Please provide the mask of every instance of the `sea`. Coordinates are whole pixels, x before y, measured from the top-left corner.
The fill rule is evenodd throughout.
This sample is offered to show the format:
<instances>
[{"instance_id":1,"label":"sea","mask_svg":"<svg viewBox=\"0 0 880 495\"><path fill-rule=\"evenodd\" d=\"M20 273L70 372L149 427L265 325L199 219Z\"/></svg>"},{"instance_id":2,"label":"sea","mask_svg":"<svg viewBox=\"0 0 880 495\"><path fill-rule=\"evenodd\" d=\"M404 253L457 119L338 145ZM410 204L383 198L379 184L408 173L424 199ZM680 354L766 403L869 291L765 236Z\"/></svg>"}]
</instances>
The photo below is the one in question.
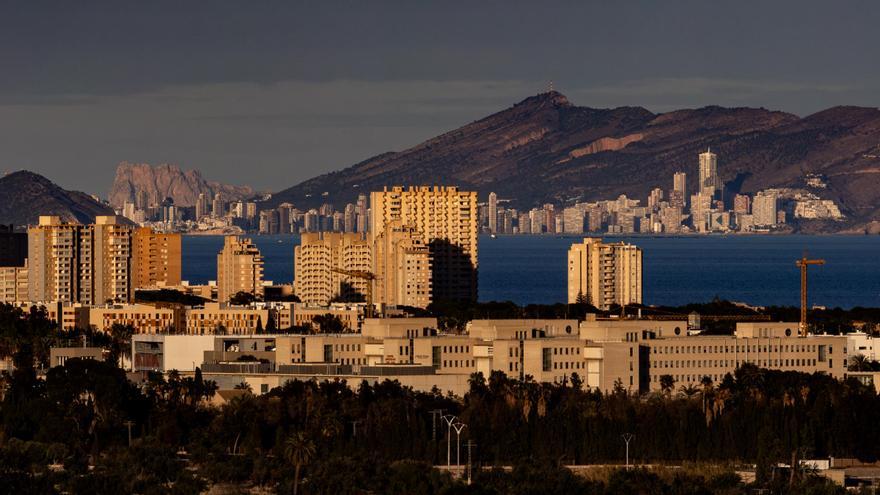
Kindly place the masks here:
<instances>
[{"instance_id":1,"label":"sea","mask_svg":"<svg viewBox=\"0 0 880 495\"><path fill-rule=\"evenodd\" d=\"M808 235L708 235L673 237L603 237L608 241L625 241L639 246L643 251L644 304L673 306L710 301L717 298L761 306L778 305L799 306L800 274L794 261L805 255L825 260L825 265L809 267L809 304L830 307L880 307L880 236ZM501 235L496 237L481 236L479 240L479 301L512 301L519 304L549 304L566 301L567 249L581 238L568 236ZM216 256L222 247L223 236L184 235L182 243L182 278L192 283L205 283L216 278ZM300 239L297 235L251 235L265 259L265 278L275 283L290 283L293 279L293 252Z\"/></svg>"}]
</instances>

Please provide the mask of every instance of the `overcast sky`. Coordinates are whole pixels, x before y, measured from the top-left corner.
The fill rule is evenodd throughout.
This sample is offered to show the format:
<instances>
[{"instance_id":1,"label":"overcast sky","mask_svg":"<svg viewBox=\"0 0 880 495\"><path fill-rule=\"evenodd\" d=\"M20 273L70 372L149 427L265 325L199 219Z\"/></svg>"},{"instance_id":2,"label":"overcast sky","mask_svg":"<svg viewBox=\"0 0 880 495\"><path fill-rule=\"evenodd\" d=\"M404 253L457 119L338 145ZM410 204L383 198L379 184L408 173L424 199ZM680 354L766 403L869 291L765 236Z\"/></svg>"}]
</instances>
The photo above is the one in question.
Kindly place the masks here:
<instances>
[{"instance_id":1,"label":"overcast sky","mask_svg":"<svg viewBox=\"0 0 880 495\"><path fill-rule=\"evenodd\" d=\"M880 2L745 1L641 2L329 2L229 2L161 1L53 2L0 0L0 172L30 169L68 187L107 196L117 162L173 163L200 170L211 179L276 191L321 173L342 168L384 151L399 150L503 108L545 89L549 80L577 106L643 106L655 112L708 105L761 106L804 115L837 104L880 106Z\"/></svg>"}]
</instances>

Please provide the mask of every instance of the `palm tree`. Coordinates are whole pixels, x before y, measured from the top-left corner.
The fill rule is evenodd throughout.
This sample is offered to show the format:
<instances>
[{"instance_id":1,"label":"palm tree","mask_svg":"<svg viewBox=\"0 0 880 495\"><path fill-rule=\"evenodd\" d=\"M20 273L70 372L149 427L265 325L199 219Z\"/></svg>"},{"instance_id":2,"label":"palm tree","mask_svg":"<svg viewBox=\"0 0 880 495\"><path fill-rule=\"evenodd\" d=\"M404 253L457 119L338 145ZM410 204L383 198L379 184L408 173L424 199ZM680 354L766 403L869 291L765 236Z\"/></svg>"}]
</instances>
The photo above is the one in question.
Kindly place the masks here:
<instances>
[{"instance_id":1,"label":"palm tree","mask_svg":"<svg viewBox=\"0 0 880 495\"><path fill-rule=\"evenodd\" d=\"M665 374L660 376L660 382L661 388L664 394L668 396L674 388L675 382L674 378L670 374Z\"/></svg>"},{"instance_id":2,"label":"palm tree","mask_svg":"<svg viewBox=\"0 0 880 495\"><path fill-rule=\"evenodd\" d=\"M247 392L248 393L252 393L252 388L250 384L246 382L242 381L234 386L235 391L236 390L242 390Z\"/></svg>"},{"instance_id":3,"label":"palm tree","mask_svg":"<svg viewBox=\"0 0 880 495\"><path fill-rule=\"evenodd\" d=\"M314 444L302 430L293 434L285 441L284 450L285 458L295 467L293 494L297 495L301 467L309 463L316 453L316 448Z\"/></svg>"},{"instance_id":4,"label":"palm tree","mask_svg":"<svg viewBox=\"0 0 880 495\"><path fill-rule=\"evenodd\" d=\"M679 389L679 394L689 399L692 398L699 393L699 389L695 386L691 384L686 385L682 385Z\"/></svg>"},{"instance_id":5,"label":"palm tree","mask_svg":"<svg viewBox=\"0 0 880 495\"><path fill-rule=\"evenodd\" d=\"M850 371L865 371L870 369L870 363L866 356L862 354L857 354L852 357L848 369Z\"/></svg>"}]
</instances>

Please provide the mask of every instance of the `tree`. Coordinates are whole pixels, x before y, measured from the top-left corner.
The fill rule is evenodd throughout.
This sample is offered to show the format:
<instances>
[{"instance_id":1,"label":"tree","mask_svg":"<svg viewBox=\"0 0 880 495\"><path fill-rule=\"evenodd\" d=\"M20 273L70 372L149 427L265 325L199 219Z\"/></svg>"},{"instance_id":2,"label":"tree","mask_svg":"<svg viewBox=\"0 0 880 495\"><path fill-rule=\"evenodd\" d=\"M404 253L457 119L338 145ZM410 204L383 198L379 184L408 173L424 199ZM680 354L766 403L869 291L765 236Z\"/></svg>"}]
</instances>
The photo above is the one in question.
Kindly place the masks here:
<instances>
[{"instance_id":1,"label":"tree","mask_svg":"<svg viewBox=\"0 0 880 495\"><path fill-rule=\"evenodd\" d=\"M118 323L114 323L109 330L110 338L111 338L108 361L114 363L118 366L121 366L121 359L124 354L130 356L131 352L131 339L136 330L132 325L125 325Z\"/></svg>"},{"instance_id":2,"label":"tree","mask_svg":"<svg viewBox=\"0 0 880 495\"><path fill-rule=\"evenodd\" d=\"M286 439L284 446L284 456L290 463L294 465L294 482L293 493L296 495L298 491L300 473L302 466L307 465L315 455L316 449L314 444L303 431L297 431Z\"/></svg>"},{"instance_id":3,"label":"tree","mask_svg":"<svg viewBox=\"0 0 880 495\"><path fill-rule=\"evenodd\" d=\"M343 333L346 329L346 327L339 316L328 313L323 315L316 315L312 320L318 327L320 333Z\"/></svg>"},{"instance_id":4,"label":"tree","mask_svg":"<svg viewBox=\"0 0 880 495\"><path fill-rule=\"evenodd\" d=\"M248 393L252 393L252 388L250 384L246 382L242 381L234 386L235 391L236 390L242 390L247 392Z\"/></svg>"},{"instance_id":5,"label":"tree","mask_svg":"<svg viewBox=\"0 0 880 495\"><path fill-rule=\"evenodd\" d=\"M855 354L851 359L848 368L849 371L867 371L871 369L871 363L865 355L861 354Z\"/></svg>"},{"instance_id":6,"label":"tree","mask_svg":"<svg viewBox=\"0 0 880 495\"><path fill-rule=\"evenodd\" d=\"M229 302L232 305L245 306L249 305L258 300L255 294L248 292L240 291L230 297Z\"/></svg>"},{"instance_id":7,"label":"tree","mask_svg":"<svg viewBox=\"0 0 880 495\"><path fill-rule=\"evenodd\" d=\"M665 395L670 395L675 385L675 381L672 375L666 374L660 376L660 381L661 389Z\"/></svg>"}]
</instances>

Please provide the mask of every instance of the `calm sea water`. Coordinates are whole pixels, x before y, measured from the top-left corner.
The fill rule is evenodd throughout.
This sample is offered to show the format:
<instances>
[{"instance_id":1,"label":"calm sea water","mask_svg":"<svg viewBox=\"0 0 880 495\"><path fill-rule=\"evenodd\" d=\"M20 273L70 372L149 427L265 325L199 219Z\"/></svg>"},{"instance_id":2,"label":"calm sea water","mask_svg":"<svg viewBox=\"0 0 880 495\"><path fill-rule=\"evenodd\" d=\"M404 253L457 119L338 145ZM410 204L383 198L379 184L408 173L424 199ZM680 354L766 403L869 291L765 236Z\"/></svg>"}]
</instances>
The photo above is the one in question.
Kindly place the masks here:
<instances>
[{"instance_id":1,"label":"calm sea water","mask_svg":"<svg viewBox=\"0 0 880 495\"><path fill-rule=\"evenodd\" d=\"M692 302L705 302L717 297L759 305L799 305L799 271L793 262L806 251L812 257L826 259L826 265L810 267L810 303L832 307L880 306L880 236L792 236L610 237L606 240L625 240L641 247L644 253L644 299L646 304L680 305ZM566 297L566 279L567 249L578 238L547 236L499 236L496 240L483 235L479 247L479 300L511 300L520 304L564 302ZM216 277L216 255L224 243L221 236L183 236L183 278L194 283L203 283ZM277 283L293 280L293 249L299 242L299 236L252 236L265 258L266 278Z\"/></svg>"}]
</instances>

